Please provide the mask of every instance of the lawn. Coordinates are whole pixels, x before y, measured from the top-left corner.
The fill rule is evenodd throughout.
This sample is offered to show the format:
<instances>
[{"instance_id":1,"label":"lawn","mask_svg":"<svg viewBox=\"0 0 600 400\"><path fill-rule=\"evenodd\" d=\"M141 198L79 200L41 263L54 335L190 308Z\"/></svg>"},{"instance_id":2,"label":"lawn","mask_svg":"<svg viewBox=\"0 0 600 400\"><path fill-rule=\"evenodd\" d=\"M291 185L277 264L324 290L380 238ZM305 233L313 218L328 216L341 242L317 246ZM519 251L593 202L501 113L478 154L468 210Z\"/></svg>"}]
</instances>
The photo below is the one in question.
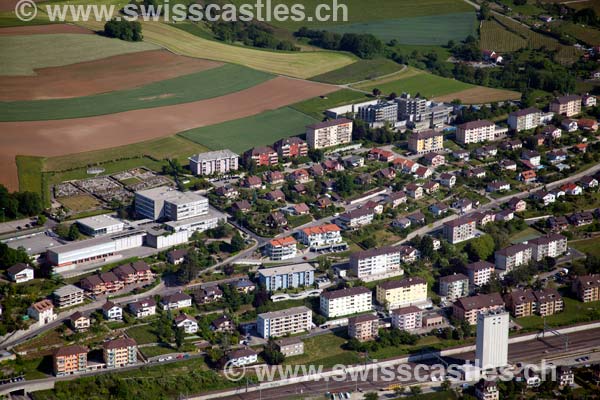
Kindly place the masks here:
<instances>
[{"instance_id":1,"label":"lawn","mask_svg":"<svg viewBox=\"0 0 600 400\"><path fill-rule=\"evenodd\" d=\"M0 36L0 44L3 54L10 54L10 57L1 57L0 62L0 75L35 75L34 69L38 68L60 66L81 62L96 60L116 55L158 49L155 45L145 42L128 42L117 39L111 39L95 35L73 34L47 34L43 35L28 35L14 36L6 35Z\"/></svg>"},{"instance_id":2,"label":"lawn","mask_svg":"<svg viewBox=\"0 0 600 400\"><path fill-rule=\"evenodd\" d=\"M143 28L144 40L166 48L174 53L194 57L240 64L252 68L277 74L302 78L307 78L340 68L358 60L353 55L337 52L320 51L310 52L279 52L262 50L229 45L224 43L202 38L165 24L159 23L143 22Z\"/></svg>"},{"instance_id":3,"label":"lawn","mask_svg":"<svg viewBox=\"0 0 600 400\"><path fill-rule=\"evenodd\" d=\"M284 107L276 110L267 111L257 115L230 121L215 125L193 129L179 133L182 137L212 149L219 149L228 148L235 152L242 152L254 146L271 144L281 138L297 135L305 132L305 126L318 121L305 114L288 107Z\"/></svg>"},{"instance_id":4,"label":"lawn","mask_svg":"<svg viewBox=\"0 0 600 400\"><path fill-rule=\"evenodd\" d=\"M135 340L139 344L157 343L159 340L158 336L155 334L154 329L152 325L146 324L148 325L142 325L129 328L126 331L127 335Z\"/></svg>"},{"instance_id":5,"label":"lawn","mask_svg":"<svg viewBox=\"0 0 600 400\"><path fill-rule=\"evenodd\" d=\"M43 25L50 24L49 18L44 14L38 14L33 20L29 21L23 21L15 15L14 11L4 11L0 13L0 27L13 27L20 26Z\"/></svg>"},{"instance_id":6,"label":"lawn","mask_svg":"<svg viewBox=\"0 0 600 400\"><path fill-rule=\"evenodd\" d=\"M545 317L546 322L548 326L554 328L567 325L571 325L577 323L590 321L596 319L600 310L600 301L595 302L585 303L579 301L568 297L563 297L565 308L563 312ZM544 325L544 318L540 316L530 316L516 319L517 323L527 330L533 330L542 329Z\"/></svg>"},{"instance_id":7,"label":"lawn","mask_svg":"<svg viewBox=\"0 0 600 400\"><path fill-rule=\"evenodd\" d=\"M175 78L149 84L135 89L110 92L96 95L75 98L26 101L3 102L0 111L0 121L27 121L77 118L108 114L140 109L159 107L196 101L217 97L249 88L272 78L272 75L237 65L228 64L215 68Z\"/></svg>"},{"instance_id":8,"label":"lawn","mask_svg":"<svg viewBox=\"0 0 600 400\"><path fill-rule=\"evenodd\" d=\"M571 241L569 241L569 245L582 252L596 256L600 257L600 237L595 237L597 238L590 239Z\"/></svg>"},{"instance_id":9,"label":"lawn","mask_svg":"<svg viewBox=\"0 0 600 400\"><path fill-rule=\"evenodd\" d=\"M414 97L418 92L422 96L428 97L441 96L457 92L474 87L475 86L456 80L442 77L435 75L413 68L408 68L408 71L399 74L399 79L389 81L389 79L377 80L354 86L357 88L371 92L375 88L381 90L383 94L389 94L393 92L399 95L404 92L411 93Z\"/></svg>"},{"instance_id":10,"label":"lawn","mask_svg":"<svg viewBox=\"0 0 600 400\"><path fill-rule=\"evenodd\" d=\"M304 340L304 354L286 359L285 364L298 365L322 365L326 368L334 366L336 364L354 364L360 362L360 358L357 353L341 348L347 340L334 334L327 334L313 337Z\"/></svg>"},{"instance_id":11,"label":"lawn","mask_svg":"<svg viewBox=\"0 0 600 400\"><path fill-rule=\"evenodd\" d=\"M64 198L58 200L63 206L75 213L78 213L97 208L101 206L100 202L90 195L86 194L82 195Z\"/></svg>"},{"instance_id":12,"label":"lawn","mask_svg":"<svg viewBox=\"0 0 600 400\"><path fill-rule=\"evenodd\" d=\"M325 110L331 108L343 105L362 102L372 100L363 93L348 89L343 89L338 91L331 93L324 97L317 97L297 103L291 105L290 107L316 119L320 120L323 119Z\"/></svg>"},{"instance_id":13,"label":"lawn","mask_svg":"<svg viewBox=\"0 0 600 400\"><path fill-rule=\"evenodd\" d=\"M541 233L535 229L530 227L529 227L524 230L517 232L511 236L509 238L510 242L514 244L523 242L524 241L528 241L536 238L542 236L542 233Z\"/></svg>"},{"instance_id":14,"label":"lawn","mask_svg":"<svg viewBox=\"0 0 600 400\"><path fill-rule=\"evenodd\" d=\"M160 346L150 346L148 347L141 347L140 350L145 357L149 358L165 354L170 354L175 352L175 350L171 348Z\"/></svg>"},{"instance_id":15,"label":"lawn","mask_svg":"<svg viewBox=\"0 0 600 400\"><path fill-rule=\"evenodd\" d=\"M327 73L313 77L312 80L328 83L337 84L344 84L373 79L378 77L396 72L402 69L402 66L391 60L384 58L377 58L372 60L361 60L337 70L331 71Z\"/></svg>"},{"instance_id":16,"label":"lawn","mask_svg":"<svg viewBox=\"0 0 600 400\"><path fill-rule=\"evenodd\" d=\"M16 161L18 172L19 187L21 191L28 191L40 193L42 189L42 176L40 172L43 166L44 159L40 157L26 156L17 156Z\"/></svg>"},{"instance_id":17,"label":"lawn","mask_svg":"<svg viewBox=\"0 0 600 400\"><path fill-rule=\"evenodd\" d=\"M347 33L367 33L372 34L385 42L395 40L402 44L419 45L444 45L450 40L461 41L470 35L477 36L477 18L475 12L471 11L467 12L438 15L431 15L408 18L404 17L395 19L389 19L329 26L327 30L340 34Z\"/></svg>"}]
</instances>

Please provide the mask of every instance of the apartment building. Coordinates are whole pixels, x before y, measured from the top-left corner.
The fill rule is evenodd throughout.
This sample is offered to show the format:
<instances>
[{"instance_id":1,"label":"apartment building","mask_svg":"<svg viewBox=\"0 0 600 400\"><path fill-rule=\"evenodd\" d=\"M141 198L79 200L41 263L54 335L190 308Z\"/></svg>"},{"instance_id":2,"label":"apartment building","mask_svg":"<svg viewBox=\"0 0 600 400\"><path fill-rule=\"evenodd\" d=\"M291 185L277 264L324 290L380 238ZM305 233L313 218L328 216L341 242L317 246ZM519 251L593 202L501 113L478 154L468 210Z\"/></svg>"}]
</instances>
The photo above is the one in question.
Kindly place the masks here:
<instances>
[{"instance_id":1,"label":"apartment building","mask_svg":"<svg viewBox=\"0 0 600 400\"><path fill-rule=\"evenodd\" d=\"M314 273L315 269L308 263L303 263L301 264L288 265L261 269L258 272L258 279L261 284L263 284L268 291L274 291L292 288L297 288L303 286L310 286L314 284Z\"/></svg>"},{"instance_id":2,"label":"apartment building","mask_svg":"<svg viewBox=\"0 0 600 400\"><path fill-rule=\"evenodd\" d=\"M189 163L190 169L193 174L198 176L217 175L227 174L233 171L237 171L239 166L239 155L228 149L222 149L224 150L211 151L209 152L196 154L189 158Z\"/></svg>"},{"instance_id":3,"label":"apartment building","mask_svg":"<svg viewBox=\"0 0 600 400\"><path fill-rule=\"evenodd\" d=\"M279 261L288 259L296 257L297 251L297 241L291 236L287 236L289 237L277 238L272 240L267 243L265 247L265 251L267 256L272 260Z\"/></svg>"},{"instance_id":4,"label":"apartment building","mask_svg":"<svg viewBox=\"0 0 600 400\"><path fill-rule=\"evenodd\" d=\"M98 236L120 232L124 229L124 223L123 221L106 214L93 216L76 220L76 223L81 232L89 236Z\"/></svg>"},{"instance_id":5,"label":"apartment building","mask_svg":"<svg viewBox=\"0 0 600 400\"><path fill-rule=\"evenodd\" d=\"M519 243L497 251L495 253L495 265L496 269L500 269L509 272L516 267L527 264L532 260L532 245L523 243Z\"/></svg>"},{"instance_id":6,"label":"apartment building","mask_svg":"<svg viewBox=\"0 0 600 400\"><path fill-rule=\"evenodd\" d=\"M573 283L573 290L577 295L578 299L583 302L591 302L600 300L600 274L591 274L577 277Z\"/></svg>"},{"instance_id":7,"label":"apartment building","mask_svg":"<svg viewBox=\"0 0 600 400\"><path fill-rule=\"evenodd\" d=\"M353 124L352 120L345 118L340 118L333 120L327 121L307 126L306 135L308 146L313 149L318 149L330 147L352 142L352 132Z\"/></svg>"},{"instance_id":8,"label":"apartment building","mask_svg":"<svg viewBox=\"0 0 600 400\"><path fill-rule=\"evenodd\" d=\"M472 216L465 216L443 223L443 236L449 243L454 244L471 239L475 237L476 227L476 219Z\"/></svg>"},{"instance_id":9,"label":"apartment building","mask_svg":"<svg viewBox=\"0 0 600 400\"><path fill-rule=\"evenodd\" d=\"M504 299L507 308L515 318L519 318L533 315L548 316L563 311L564 307L564 303L562 297L556 289L548 288L534 291L533 289L517 289L505 295Z\"/></svg>"},{"instance_id":10,"label":"apartment building","mask_svg":"<svg viewBox=\"0 0 600 400\"><path fill-rule=\"evenodd\" d=\"M103 343L103 358L107 368L117 368L129 365L133 365L137 363L137 344L135 340L131 338L118 338L120 339L111 340Z\"/></svg>"},{"instance_id":11,"label":"apartment building","mask_svg":"<svg viewBox=\"0 0 600 400\"><path fill-rule=\"evenodd\" d=\"M360 107L358 111L358 118L366 122L371 126L375 126L382 125L387 122L392 125L396 123L398 119L398 104L394 102L381 102L377 104L369 105L364 107Z\"/></svg>"},{"instance_id":12,"label":"apartment building","mask_svg":"<svg viewBox=\"0 0 600 400\"><path fill-rule=\"evenodd\" d=\"M427 283L422 277L412 277L399 280L387 281L376 286L376 298L379 304L385 305L388 310L394 309L423 302L427 299Z\"/></svg>"},{"instance_id":13,"label":"apartment building","mask_svg":"<svg viewBox=\"0 0 600 400\"><path fill-rule=\"evenodd\" d=\"M357 229L361 227L369 224L373 222L374 217L375 213L370 209L366 207L362 207L353 210L342 214L337 218L336 222L342 229L347 230Z\"/></svg>"},{"instance_id":14,"label":"apartment building","mask_svg":"<svg viewBox=\"0 0 600 400\"><path fill-rule=\"evenodd\" d=\"M138 261L127 264L119 265L111 271L126 285L141 282L146 282L154 280L154 274L149 266L146 262L142 261Z\"/></svg>"},{"instance_id":15,"label":"apartment building","mask_svg":"<svg viewBox=\"0 0 600 400\"><path fill-rule=\"evenodd\" d=\"M278 153L272 148L268 146L258 146L250 149L243 154L244 163L247 166L253 163L257 166L270 166L278 164Z\"/></svg>"},{"instance_id":16,"label":"apartment building","mask_svg":"<svg viewBox=\"0 0 600 400\"><path fill-rule=\"evenodd\" d=\"M208 214L209 210L209 206L208 199L192 192L183 192L164 186L146 190L135 192L135 211L140 216L154 220L159 220L163 219L173 221L178 221L202 215Z\"/></svg>"},{"instance_id":17,"label":"apartment building","mask_svg":"<svg viewBox=\"0 0 600 400\"><path fill-rule=\"evenodd\" d=\"M87 371L87 358L88 348L78 345L68 346L62 347L55 351L53 355L53 371L56 376L62 376L75 374Z\"/></svg>"},{"instance_id":18,"label":"apartment building","mask_svg":"<svg viewBox=\"0 0 600 400\"><path fill-rule=\"evenodd\" d=\"M264 338L284 336L288 334L295 334L310 331L312 327L312 311L308 308L303 306L288 309L260 314L257 316L257 327L259 335Z\"/></svg>"},{"instance_id":19,"label":"apartment building","mask_svg":"<svg viewBox=\"0 0 600 400\"><path fill-rule=\"evenodd\" d=\"M73 285L66 285L57 289L53 293L54 304L59 308L70 307L84 302L84 290L77 287Z\"/></svg>"},{"instance_id":20,"label":"apartment building","mask_svg":"<svg viewBox=\"0 0 600 400\"><path fill-rule=\"evenodd\" d=\"M379 319L376 315L370 314L364 314L355 317L349 318L348 323L348 336L361 342L373 340L378 337L379 323Z\"/></svg>"},{"instance_id":21,"label":"apartment building","mask_svg":"<svg viewBox=\"0 0 600 400\"><path fill-rule=\"evenodd\" d=\"M294 337L284 338L274 341L277 348L285 357L289 357L304 354L304 344L300 338Z\"/></svg>"},{"instance_id":22,"label":"apartment building","mask_svg":"<svg viewBox=\"0 0 600 400\"><path fill-rule=\"evenodd\" d=\"M299 232L297 237L299 241L313 251L345 249L347 246L341 235L341 228L334 224L326 224L318 226L305 228Z\"/></svg>"},{"instance_id":23,"label":"apartment building","mask_svg":"<svg viewBox=\"0 0 600 400\"><path fill-rule=\"evenodd\" d=\"M532 107L523 109L513 112L509 114L508 123L509 127L513 130L519 132L525 130L533 129L540 125L541 125L541 112L539 109Z\"/></svg>"},{"instance_id":24,"label":"apartment building","mask_svg":"<svg viewBox=\"0 0 600 400\"><path fill-rule=\"evenodd\" d=\"M33 304L28 308L27 313L28 316L36 320L41 325L47 324L55 320L56 320L57 316L54 312L54 306L52 302L48 299L44 299Z\"/></svg>"},{"instance_id":25,"label":"apartment building","mask_svg":"<svg viewBox=\"0 0 600 400\"><path fill-rule=\"evenodd\" d=\"M471 285L480 286L480 287L488 283L492 276L494 272L495 268L494 264L486 261L478 261L465 265L465 272L469 278L469 282Z\"/></svg>"},{"instance_id":26,"label":"apartment building","mask_svg":"<svg viewBox=\"0 0 600 400\"><path fill-rule=\"evenodd\" d=\"M407 307L399 308L391 310L391 322L393 327L402 330L409 331L422 328L423 313L422 310L415 306L409 306Z\"/></svg>"},{"instance_id":27,"label":"apartment building","mask_svg":"<svg viewBox=\"0 0 600 400\"><path fill-rule=\"evenodd\" d=\"M320 311L326 318L331 318L365 312L372 310L373 306L372 301L372 292L368 288L359 286L359 287L346 288L338 290L323 292L320 297Z\"/></svg>"},{"instance_id":28,"label":"apartment building","mask_svg":"<svg viewBox=\"0 0 600 400\"><path fill-rule=\"evenodd\" d=\"M460 320L467 320L471 325L475 325L477 322L477 315L481 312L493 311L504 308L504 303L499 293L493 293L489 294L479 294L474 296L464 297L457 300L453 305L452 310L453 316Z\"/></svg>"},{"instance_id":29,"label":"apartment building","mask_svg":"<svg viewBox=\"0 0 600 400\"><path fill-rule=\"evenodd\" d=\"M542 236L528 242L532 247L532 258L537 261L541 261L546 257L550 257L555 258L567 252L567 239L565 236L554 233L548 235Z\"/></svg>"},{"instance_id":30,"label":"apartment building","mask_svg":"<svg viewBox=\"0 0 600 400\"><path fill-rule=\"evenodd\" d=\"M556 98L550 103L549 110L557 114L563 115L567 117L575 116L581 112L582 101L581 96L575 95L568 95L566 96L561 96Z\"/></svg>"},{"instance_id":31,"label":"apartment building","mask_svg":"<svg viewBox=\"0 0 600 400\"><path fill-rule=\"evenodd\" d=\"M446 297L450 301L454 301L459 298L463 297L468 296L469 292L469 278L465 275L461 273L440 277L439 280L439 289L440 295Z\"/></svg>"},{"instance_id":32,"label":"apartment building","mask_svg":"<svg viewBox=\"0 0 600 400\"><path fill-rule=\"evenodd\" d=\"M153 298L148 298L133 302L128 304L129 311L138 318L142 318L156 314L156 302Z\"/></svg>"},{"instance_id":33,"label":"apartment building","mask_svg":"<svg viewBox=\"0 0 600 400\"><path fill-rule=\"evenodd\" d=\"M479 120L475 121L470 121L457 126L456 135L457 141L463 145L471 143L479 143L489 141L494 141L500 139L501 137L507 130L497 128L493 122L486 120Z\"/></svg>"},{"instance_id":34,"label":"apartment building","mask_svg":"<svg viewBox=\"0 0 600 400\"><path fill-rule=\"evenodd\" d=\"M417 97L411 97L408 93L403 93L401 96L396 98L395 101L398 105L398 119L402 120L417 121L421 121L423 117L427 112L427 101L425 98Z\"/></svg>"},{"instance_id":35,"label":"apartment building","mask_svg":"<svg viewBox=\"0 0 600 400\"><path fill-rule=\"evenodd\" d=\"M281 139L274 144L275 149L280 157L285 158L305 157L308 153L308 147L307 143L303 140L297 137L289 137Z\"/></svg>"},{"instance_id":36,"label":"apartment building","mask_svg":"<svg viewBox=\"0 0 600 400\"><path fill-rule=\"evenodd\" d=\"M408 149L418 154L422 154L435 151L439 151L443 149L443 133L432 130L427 130L415 133L414 133L409 136L408 143Z\"/></svg>"},{"instance_id":37,"label":"apartment building","mask_svg":"<svg viewBox=\"0 0 600 400\"><path fill-rule=\"evenodd\" d=\"M386 247L377 248L351 253L349 262L350 270L353 274L355 276L361 279L369 276L401 271L401 253L399 247L386 246Z\"/></svg>"}]
</instances>

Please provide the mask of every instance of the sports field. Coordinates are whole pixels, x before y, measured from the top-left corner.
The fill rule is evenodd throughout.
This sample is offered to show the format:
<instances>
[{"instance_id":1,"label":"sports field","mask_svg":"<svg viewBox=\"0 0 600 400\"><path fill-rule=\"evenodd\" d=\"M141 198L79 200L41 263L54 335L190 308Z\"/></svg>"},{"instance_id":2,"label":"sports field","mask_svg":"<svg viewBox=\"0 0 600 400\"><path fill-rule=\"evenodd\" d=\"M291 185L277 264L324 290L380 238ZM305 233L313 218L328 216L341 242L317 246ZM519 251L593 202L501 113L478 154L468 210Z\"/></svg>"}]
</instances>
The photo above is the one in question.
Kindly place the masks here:
<instances>
[{"instance_id":1,"label":"sports field","mask_svg":"<svg viewBox=\"0 0 600 400\"><path fill-rule=\"evenodd\" d=\"M255 69L294 77L307 78L340 68L356 61L356 57L344 53L323 51L309 52L277 52L237 46L233 46L220 42L204 39L168 25L160 23L144 22L143 27L144 40L168 49L178 54L207 59L227 62L244 65Z\"/></svg>"},{"instance_id":2,"label":"sports field","mask_svg":"<svg viewBox=\"0 0 600 400\"><path fill-rule=\"evenodd\" d=\"M271 144L280 138L292 136L304 133L306 125L312 124L319 121L287 106L276 110L266 112L249 117L225 122L220 124L189 130L179 134L183 137L212 149L221 149L228 148L236 152L241 152L255 146Z\"/></svg>"},{"instance_id":3,"label":"sports field","mask_svg":"<svg viewBox=\"0 0 600 400\"><path fill-rule=\"evenodd\" d=\"M402 44L421 45L445 45L449 40L460 41L468 36L477 34L477 21L476 14L472 11L468 12L406 18L390 19L328 26L327 30L338 33L369 33L386 42L395 40Z\"/></svg>"},{"instance_id":4,"label":"sports field","mask_svg":"<svg viewBox=\"0 0 600 400\"><path fill-rule=\"evenodd\" d=\"M335 84L344 84L373 79L378 77L396 72L402 69L402 65L385 58L379 58L371 60L360 60L354 63L344 67L324 74L318 75L310 79L320 82L323 82Z\"/></svg>"},{"instance_id":5,"label":"sports field","mask_svg":"<svg viewBox=\"0 0 600 400\"><path fill-rule=\"evenodd\" d=\"M175 78L152 83L135 89L114 91L108 93L76 98L27 101L4 102L0 111L0 121L33 121L78 118L109 114L133 110L166 106L213 98L246 89L273 78L272 75L237 65L228 64L219 67Z\"/></svg>"},{"instance_id":6,"label":"sports field","mask_svg":"<svg viewBox=\"0 0 600 400\"><path fill-rule=\"evenodd\" d=\"M36 68L53 67L100 59L121 54L157 49L156 45L146 42L128 42L117 39L111 39L95 35L81 34L49 34L45 35L26 35L16 36L0 35L0 44L3 54L10 54L10 57L0 57L0 75L33 75Z\"/></svg>"},{"instance_id":7,"label":"sports field","mask_svg":"<svg viewBox=\"0 0 600 400\"><path fill-rule=\"evenodd\" d=\"M418 92L421 96L430 97L441 96L471 88L473 85L452 79L442 77L428 73L424 71L413 68L408 68L407 70L398 74L396 79L386 78L357 85L354 87L371 92L375 88L381 90L383 94L389 94L394 92L398 95L404 92L411 93L414 97Z\"/></svg>"}]
</instances>

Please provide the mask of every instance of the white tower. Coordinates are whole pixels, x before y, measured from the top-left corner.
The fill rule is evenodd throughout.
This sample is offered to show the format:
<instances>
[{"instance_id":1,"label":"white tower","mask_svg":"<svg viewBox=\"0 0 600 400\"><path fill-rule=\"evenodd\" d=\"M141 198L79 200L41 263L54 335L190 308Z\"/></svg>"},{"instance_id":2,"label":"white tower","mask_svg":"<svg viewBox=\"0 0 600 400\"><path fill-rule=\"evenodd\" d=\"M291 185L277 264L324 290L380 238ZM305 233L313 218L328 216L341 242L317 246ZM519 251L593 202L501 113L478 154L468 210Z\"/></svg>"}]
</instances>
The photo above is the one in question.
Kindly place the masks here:
<instances>
[{"instance_id":1,"label":"white tower","mask_svg":"<svg viewBox=\"0 0 600 400\"><path fill-rule=\"evenodd\" d=\"M476 350L476 365L483 369L493 369L508 365L508 344L509 322L509 314L504 310L497 310L495 311L490 311L478 314L477 323Z\"/></svg>"}]
</instances>

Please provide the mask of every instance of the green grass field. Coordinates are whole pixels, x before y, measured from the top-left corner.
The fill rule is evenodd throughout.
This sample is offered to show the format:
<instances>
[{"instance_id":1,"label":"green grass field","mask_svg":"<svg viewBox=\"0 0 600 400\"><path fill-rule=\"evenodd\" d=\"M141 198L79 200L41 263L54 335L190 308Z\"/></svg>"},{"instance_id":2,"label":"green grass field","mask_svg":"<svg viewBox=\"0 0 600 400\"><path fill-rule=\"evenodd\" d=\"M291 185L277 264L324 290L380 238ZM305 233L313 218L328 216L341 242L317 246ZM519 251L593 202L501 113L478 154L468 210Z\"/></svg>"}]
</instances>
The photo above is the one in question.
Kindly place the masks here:
<instances>
[{"instance_id":1,"label":"green grass field","mask_svg":"<svg viewBox=\"0 0 600 400\"><path fill-rule=\"evenodd\" d=\"M569 245L580 251L585 252L583 253L589 254L600 257L600 238L594 238L592 239L579 240L573 241L569 241Z\"/></svg>"},{"instance_id":2,"label":"green grass field","mask_svg":"<svg viewBox=\"0 0 600 400\"><path fill-rule=\"evenodd\" d=\"M576 24L568 22L563 22L559 27L560 31L569 35L577 39L590 45L595 45L600 42L600 30L589 26L585 26L580 24Z\"/></svg>"},{"instance_id":3,"label":"green grass field","mask_svg":"<svg viewBox=\"0 0 600 400\"><path fill-rule=\"evenodd\" d=\"M360 60L354 63L339 69L324 74L318 75L311 79L316 81L335 84L344 84L373 79L378 77L396 72L401 70L402 66L389 59L381 58L370 60Z\"/></svg>"},{"instance_id":4,"label":"green grass field","mask_svg":"<svg viewBox=\"0 0 600 400\"><path fill-rule=\"evenodd\" d=\"M158 336L154 332L152 325L141 325L139 326L132 327L126 330L128 336L136 340L137 344L142 344L155 343L159 341Z\"/></svg>"},{"instance_id":5,"label":"green grass field","mask_svg":"<svg viewBox=\"0 0 600 400\"><path fill-rule=\"evenodd\" d=\"M257 115L230 121L215 125L193 129L179 133L182 137L212 149L219 149L228 148L236 152L242 152L254 146L271 144L280 138L297 135L305 132L305 126L318 121L300 112L288 107L284 107L276 110L267 111Z\"/></svg>"},{"instance_id":6,"label":"green grass field","mask_svg":"<svg viewBox=\"0 0 600 400\"><path fill-rule=\"evenodd\" d=\"M27 26L36 25L45 25L51 23L46 15L41 13L32 20L30 21L23 21L17 17L13 11L4 11L0 13L0 28L5 27Z\"/></svg>"},{"instance_id":7,"label":"green grass field","mask_svg":"<svg viewBox=\"0 0 600 400\"><path fill-rule=\"evenodd\" d=\"M3 54L10 54L10 57L0 57L0 75L33 75L36 68L61 66L75 63L95 60L121 54L158 49L155 45L145 42L139 42L135 43L93 35L71 34L50 34L44 35L0 36L0 44Z\"/></svg>"},{"instance_id":8,"label":"green grass field","mask_svg":"<svg viewBox=\"0 0 600 400\"><path fill-rule=\"evenodd\" d=\"M334 107L352 103L357 103L363 101L367 101L370 99L363 93L347 89L343 89L329 94L324 98L318 97L307 100L291 105L290 107L314 118L320 120L324 117L323 110Z\"/></svg>"},{"instance_id":9,"label":"green grass field","mask_svg":"<svg viewBox=\"0 0 600 400\"><path fill-rule=\"evenodd\" d=\"M398 74L399 78L395 80L390 80L385 78L381 80L376 80L357 85L354 87L371 92L375 88L381 90L383 94L388 94L394 92L399 95L404 92L408 92L415 96L417 92L422 96L428 97L441 96L467 89L475 86L456 80L442 77L408 67L408 71Z\"/></svg>"},{"instance_id":10,"label":"green grass field","mask_svg":"<svg viewBox=\"0 0 600 400\"><path fill-rule=\"evenodd\" d=\"M445 44L450 40L459 41L464 40L468 35L477 35L477 19L474 11L469 12L422 16L417 17L380 20L350 24L331 25L327 30L338 33L370 33L384 41L396 40L400 43L414 45L440 45Z\"/></svg>"},{"instance_id":11,"label":"green grass field","mask_svg":"<svg viewBox=\"0 0 600 400\"><path fill-rule=\"evenodd\" d=\"M551 315L545 318L548 325L553 328L592 320L592 316L600 310L600 302L596 302L584 303L577 300L566 297L563 297L565 307L564 311L557 314ZM516 319L516 322L524 328L529 330L542 329L544 325L544 318L540 316L530 316Z\"/></svg>"},{"instance_id":12,"label":"green grass field","mask_svg":"<svg viewBox=\"0 0 600 400\"><path fill-rule=\"evenodd\" d=\"M529 227L525 229L516 233L509 237L510 242L514 244L523 242L524 241L528 241L536 238L542 236L542 233L541 233L535 229L530 227Z\"/></svg>"},{"instance_id":13,"label":"green grass field","mask_svg":"<svg viewBox=\"0 0 600 400\"><path fill-rule=\"evenodd\" d=\"M175 78L149 84L135 89L110 92L96 95L75 98L8 102L3 102L0 111L0 121L18 121L64 119L77 118L116 113L133 110L165 106L190 102L217 97L249 88L272 78L272 75L237 65L229 64L215 68Z\"/></svg>"},{"instance_id":14,"label":"green grass field","mask_svg":"<svg viewBox=\"0 0 600 400\"><path fill-rule=\"evenodd\" d=\"M360 361L359 356L354 352L343 349L342 346L346 343L346 339L333 334L327 334L314 337L304 340L304 354L286 359L285 364L298 365L324 365L325 368L330 367L336 364L354 364Z\"/></svg>"}]
</instances>

